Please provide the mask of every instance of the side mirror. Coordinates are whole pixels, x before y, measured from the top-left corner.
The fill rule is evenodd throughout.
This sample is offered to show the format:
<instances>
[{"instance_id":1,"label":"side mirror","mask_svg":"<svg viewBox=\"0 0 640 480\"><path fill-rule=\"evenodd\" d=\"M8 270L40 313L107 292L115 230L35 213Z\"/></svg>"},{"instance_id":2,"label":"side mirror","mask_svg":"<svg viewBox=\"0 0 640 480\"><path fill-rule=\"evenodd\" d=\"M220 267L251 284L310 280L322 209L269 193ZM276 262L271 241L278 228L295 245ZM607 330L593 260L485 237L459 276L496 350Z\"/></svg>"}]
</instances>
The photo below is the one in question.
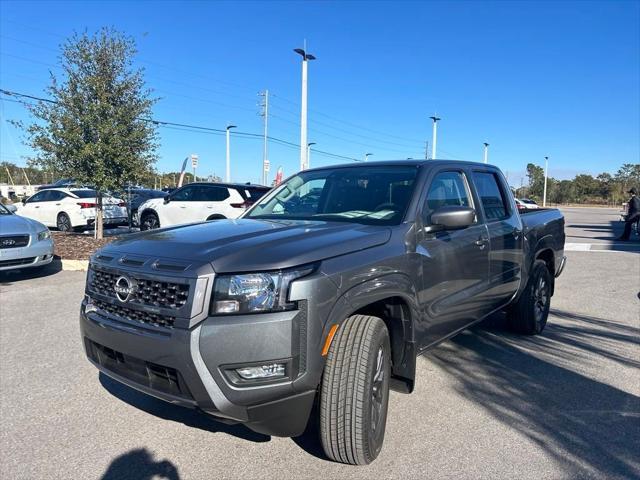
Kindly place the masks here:
<instances>
[{"instance_id":1,"label":"side mirror","mask_svg":"<svg viewBox=\"0 0 640 480\"><path fill-rule=\"evenodd\" d=\"M170 201L170 195L166 195L164 198L164 204L168 204Z\"/></svg>"},{"instance_id":2,"label":"side mirror","mask_svg":"<svg viewBox=\"0 0 640 480\"><path fill-rule=\"evenodd\" d=\"M27 198L25 196L21 201L24 206L27 202Z\"/></svg>"},{"instance_id":3,"label":"side mirror","mask_svg":"<svg viewBox=\"0 0 640 480\"><path fill-rule=\"evenodd\" d=\"M467 227L474 223L476 217L476 213L474 208L462 206L445 206L438 209L433 213L431 215L431 225L425 227L425 231L430 233L436 231L462 229Z\"/></svg>"}]
</instances>

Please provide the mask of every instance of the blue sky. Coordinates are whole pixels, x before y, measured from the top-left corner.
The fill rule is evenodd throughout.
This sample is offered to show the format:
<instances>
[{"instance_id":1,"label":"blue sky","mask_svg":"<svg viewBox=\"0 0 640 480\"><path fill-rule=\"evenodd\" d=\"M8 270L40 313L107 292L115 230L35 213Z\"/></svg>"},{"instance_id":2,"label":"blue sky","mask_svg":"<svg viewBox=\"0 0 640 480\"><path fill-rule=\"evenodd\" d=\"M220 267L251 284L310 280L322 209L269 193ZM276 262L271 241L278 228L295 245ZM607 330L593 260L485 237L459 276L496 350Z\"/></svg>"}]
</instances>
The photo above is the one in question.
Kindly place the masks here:
<instances>
[{"instance_id":1,"label":"blue sky","mask_svg":"<svg viewBox=\"0 0 640 480\"><path fill-rule=\"evenodd\" d=\"M640 163L640 2L235 2L4 2L0 3L0 88L42 96L50 70L56 71L58 45L74 31L112 26L136 38L139 49L138 64L146 69L147 82L161 98L153 113L157 119L223 129L229 121L245 132L263 132L256 92L269 88L271 95L270 135L296 144L299 140L300 57L291 51L306 39L309 51L319 58L309 65L309 141L316 142L319 150L359 159L371 151L375 160L424 157L424 140L431 140L431 114L442 117L438 132L438 158L482 160L482 142L490 142L489 160L509 173L511 184L519 184L527 162L542 164L544 155L550 156L550 175L568 179L579 173L614 171L623 163ZM200 155L199 174L224 174L225 136L162 128L158 170L175 171L190 152ZM259 181L262 158L262 140L234 137L232 141L233 181ZM26 118L23 106L2 100L0 159L21 163L30 152L20 141L20 133L6 120ZM298 169L300 153L296 148L270 144L271 179L277 166L282 165L287 175ZM312 167L345 161L313 152Z\"/></svg>"}]
</instances>

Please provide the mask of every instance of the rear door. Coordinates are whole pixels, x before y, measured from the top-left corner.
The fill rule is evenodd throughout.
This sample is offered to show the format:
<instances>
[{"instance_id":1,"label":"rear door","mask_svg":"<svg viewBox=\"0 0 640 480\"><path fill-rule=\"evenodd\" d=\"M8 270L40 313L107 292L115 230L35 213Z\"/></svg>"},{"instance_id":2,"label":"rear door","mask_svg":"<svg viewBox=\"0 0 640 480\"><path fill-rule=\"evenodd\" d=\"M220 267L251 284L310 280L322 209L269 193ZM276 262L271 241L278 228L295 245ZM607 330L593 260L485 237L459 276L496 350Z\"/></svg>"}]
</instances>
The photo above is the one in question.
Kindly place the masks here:
<instances>
[{"instance_id":1,"label":"rear door","mask_svg":"<svg viewBox=\"0 0 640 480\"><path fill-rule=\"evenodd\" d=\"M431 224L431 216L438 208L446 206L467 206L475 208L474 202L466 172L462 170L440 170L432 178L423 201L416 252L420 257L422 287L418 295L420 305L427 323L422 336L421 347L423 348L447 336L483 316L487 310L485 295L487 289L489 269L489 255L487 227L478 218L474 224L464 229L439 231L434 233L424 233L422 228Z\"/></svg>"},{"instance_id":2,"label":"rear door","mask_svg":"<svg viewBox=\"0 0 640 480\"><path fill-rule=\"evenodd\" d=\"M244 211L242 205L245 201L240 194L233 189L218 185L203 185L201 188L200 199L202 200L200 217L201 221L218 218L235 218ZM235 203L237 207L232 207L229 203ZM232 196L231 192L235 193L235 196Z\"/></svg>"},{"instance_id":3,"label":"rear door","mask_svg":"<svg viewBox=\"0 0 640 480\"><path fill-rule=\"evenodd\" d=\"M523 232L520 218L505 181L499 171L493 170L474 169L472 174L477 200L487 226L490 243L489 266L489 283L486 295L487 302L495 309L505 305L518 290L522 276L523 256Z\"/></svg>"}]
</instances>

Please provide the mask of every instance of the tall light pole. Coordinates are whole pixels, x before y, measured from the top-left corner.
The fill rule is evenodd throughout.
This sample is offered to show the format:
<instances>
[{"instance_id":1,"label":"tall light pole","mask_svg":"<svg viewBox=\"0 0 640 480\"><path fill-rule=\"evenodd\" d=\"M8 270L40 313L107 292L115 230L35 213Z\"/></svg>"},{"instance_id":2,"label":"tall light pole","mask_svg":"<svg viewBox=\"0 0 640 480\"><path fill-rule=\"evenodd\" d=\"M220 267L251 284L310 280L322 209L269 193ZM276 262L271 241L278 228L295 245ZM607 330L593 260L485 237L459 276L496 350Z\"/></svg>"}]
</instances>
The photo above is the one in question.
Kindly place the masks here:
<instances>
[{"instance_id":1,"label":"tall light pole","mask_svg":"<svg viewBox=\"0 0 640 480\"><path fill-rule=\"evenodd\" d=\"M436 159L437 136L437 122L442 119L436 116L432 116L428 118L431 118L433 121L432 142L432 154L431 158Z\"/></svg>"},{"instance_id":2,"label":"tall light pole","mask_svg":"<svg viewBox=\"0 0 640 480\"><path fill-rule=\"evenodd\" d=\"M316 145L316 142L311 142L307 143L307 156L305 168L306 169L310 168L310 158L311 146Z\"/></svg>"},{"instance_id":3,"label":"tall light pole","mask_svg":"<svg viewBox=\"0 0 640 480\"><path fill-rule=\"evenodd\" d=\"M484 147L484 163L487 164L488 162L488 148L489 144L485 142L483 143Z\"/></svg>"},{"instance_id":4,"label":"tall light pole","mask_svg":"<svg viewBox=\"0 0 640 480\"><path fill-rule=\"evenodd\" d=\"M371 156L374 154L372 153L366 153L364 157L364 160L365 162L368 161L369 156Z\"/></svg>"},{"instance_id":5,"label":"tall light pole","mask_svg":"<svg viewBox=\"0 0 640 480\"><path fill-rule=\"evenodd\" d=\"M230 163L230 129L237 128L235 125L227 125L226 130L226 169L225 180L227 183L231 182Z\"/></svg>"},{"instance_id":6,"label":"tall light pole","mask_svg":"<svg viewBox=\"0 0 640 480\"><path fill-rule=\"evenodd\" d=\"M261 114L264 119L264 135L263 156L262 179L262 184L267 186L268 174L270 167L268 159L268 119L269 97L269 93L268 89L259 94L265 99L261 104L262 108Z\"/></svg>"},{"instance_id":7,"label":"tall light pole","mask_svg":"<svg viewBox=\"0 0 640 480\"><path fill-rule=\"evenodd\" d=\"M548 170L548 156L545 156L545 176L544 180L543 201L543 207L546 207L547 188Z\"/></svg>"},{"instance_id":8,"label":"tall light pole","mask_svg":"<svg viewBox=\"0 0 640 480\"><path fill-rule=\"evenodd\" d=\"M300 171L304 170L307 163L307 63L310 59L315 61L316 57L306 52L306 40L304 44L305 49L294 49L295 52L302 56L302 78L301 101L301 124L300 147Z\"/></svg>"}]
</instances>

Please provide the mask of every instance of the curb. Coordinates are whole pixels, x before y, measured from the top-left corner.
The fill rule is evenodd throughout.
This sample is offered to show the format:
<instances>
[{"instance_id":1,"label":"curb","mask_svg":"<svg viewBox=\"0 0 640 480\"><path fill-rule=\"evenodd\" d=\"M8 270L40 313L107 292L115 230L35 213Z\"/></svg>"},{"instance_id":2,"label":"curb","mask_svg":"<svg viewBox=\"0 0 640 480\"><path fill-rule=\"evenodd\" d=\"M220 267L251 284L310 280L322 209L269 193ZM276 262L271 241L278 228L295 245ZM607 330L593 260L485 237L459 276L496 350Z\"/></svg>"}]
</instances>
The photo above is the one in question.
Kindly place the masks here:
<instances>
[{"instance_id":1,"label":"curb","mask_svg":"<svg viewBox=\"0 0 640 480\"><path fill-rule=\"evenodd\" d=\"M88 260L71 260L61 259L62 271L86 271L88 268Z\"/></svg>"}]
</instances>

